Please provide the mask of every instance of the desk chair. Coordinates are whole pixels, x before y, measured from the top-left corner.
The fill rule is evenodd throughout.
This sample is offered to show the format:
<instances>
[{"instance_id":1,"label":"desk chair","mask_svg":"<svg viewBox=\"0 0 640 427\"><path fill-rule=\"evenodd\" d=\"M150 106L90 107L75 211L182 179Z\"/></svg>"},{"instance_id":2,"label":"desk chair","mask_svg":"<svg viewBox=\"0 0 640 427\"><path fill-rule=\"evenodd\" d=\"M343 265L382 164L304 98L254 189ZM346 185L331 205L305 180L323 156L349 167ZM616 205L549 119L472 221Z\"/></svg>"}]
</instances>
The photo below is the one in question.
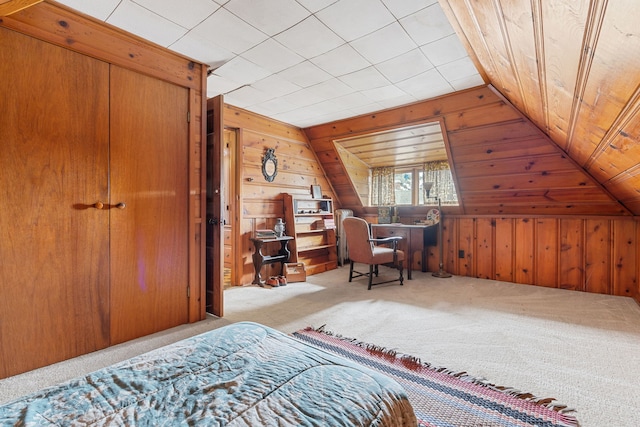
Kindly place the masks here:
<instances>
[{"instance_id":1,"label":"desk chair","mask_svg":"<svg viewBox=\"0 0 640 427\"><path fill-rule=\"evenodd\" d=\"M405 256L403 251L397 249L398 242L403 238L398 236L376 239L372 238L368 223L363 218L353 217L348 217L343 220L344 231L349 248L350 269L349 276L349 283L354 277L367 276L369 277L368 287L369 291L373 285L399 281L400 285L403 285L403 263ZM373 283L373 275L378 276L378 266L380 264L398 268L399 273L399 277L396 279ZM365 273L354 271L354 263L369 264L369 272ZM392 247L378 246L382 244L390 244Z\"/></svg>"}]
</instances>

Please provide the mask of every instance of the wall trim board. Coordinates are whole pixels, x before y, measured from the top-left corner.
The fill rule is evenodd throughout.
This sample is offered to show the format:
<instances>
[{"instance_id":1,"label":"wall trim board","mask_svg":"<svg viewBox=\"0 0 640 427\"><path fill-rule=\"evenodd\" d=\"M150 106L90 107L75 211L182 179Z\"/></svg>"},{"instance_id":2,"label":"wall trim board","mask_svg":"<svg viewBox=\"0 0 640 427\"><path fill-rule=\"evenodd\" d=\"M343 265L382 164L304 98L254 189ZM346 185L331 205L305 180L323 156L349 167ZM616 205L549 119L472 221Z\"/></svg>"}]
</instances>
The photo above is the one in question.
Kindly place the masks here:
<instances>
[{"instance_id":1,"label":"wall trim board","mask_svg":"<svg viewBox=\"0 0 640 427\"><path fill-rule=\"evenodd\" d=\"M206 70L207 66L196 61L180 55L87 15L81 14L70 8L48 0L39 3L8 16L0 17L0 25L5 27L89 56L115 64L195 90L201 90L201 77L202 69Z\"/></svg>"}]
</instances>

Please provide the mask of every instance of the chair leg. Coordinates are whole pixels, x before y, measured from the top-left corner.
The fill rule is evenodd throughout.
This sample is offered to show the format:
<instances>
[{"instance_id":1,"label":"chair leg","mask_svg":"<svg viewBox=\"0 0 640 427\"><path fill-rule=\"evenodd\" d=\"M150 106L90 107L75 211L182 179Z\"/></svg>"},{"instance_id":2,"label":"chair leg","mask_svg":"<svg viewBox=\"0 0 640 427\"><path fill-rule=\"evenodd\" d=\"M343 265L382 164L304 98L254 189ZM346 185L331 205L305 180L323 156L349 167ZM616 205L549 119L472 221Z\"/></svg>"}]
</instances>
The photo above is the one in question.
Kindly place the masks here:
<instances>
[{"instance_id":1,"label":"chair leg","mask_svg":"<svg viewBox=\"0 0 640 427\"><path fill-rule=\"evenodd\" d=\"M401 285L403 285L403 279L404 281L403 274L403 261L400 261L398 265L399 275L400 286Z\"/></svg>"},{"instance_id":2,"label":"chair leg","mask_svg":"<svg viewBox=\"0 0 640 427\"><path fill-rule=\"evenodd\" d=\"M351 260L350 265L349 278L349 282L352 282L353 274L354 262L352 261Z\"/></svg>"},{"instance_id":3,"label":"chair leg","mask_svg":"<svg viewBox=\"0 0 640 427\"><path fill-rule=\"evenodd\" d=\"M372 280L373 276L374 266L370 264L369 267L369 277L368 290L370 290L372 286ZM376 267L376 273L377 271L377 264Z\"/></svg>"}]
</instances>

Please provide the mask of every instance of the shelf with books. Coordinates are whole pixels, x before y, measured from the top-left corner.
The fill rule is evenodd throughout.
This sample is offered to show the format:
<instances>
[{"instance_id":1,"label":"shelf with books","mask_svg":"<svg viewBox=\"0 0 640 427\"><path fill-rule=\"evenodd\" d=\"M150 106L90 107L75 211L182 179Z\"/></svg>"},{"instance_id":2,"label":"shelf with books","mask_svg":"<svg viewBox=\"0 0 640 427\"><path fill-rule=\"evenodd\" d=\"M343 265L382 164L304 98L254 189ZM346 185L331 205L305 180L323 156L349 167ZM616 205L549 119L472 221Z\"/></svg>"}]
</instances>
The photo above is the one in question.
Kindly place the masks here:
<instances>
[{"instance_id":1,"label":"shelf with books","mask_svg":"<svg viewBox=\"0 0 640 427\"><path fill-rule=\"evenodd\" d=\"M284 194L284 204L285 218L287 225L287 232L296 238L291 244L291 257L293 262L304 262L307 267L307 272L320 272L337 268L337 253L335 227L333 211L334 207L333 200L329 198L315 198L307 196Z\"/></svg>"}]
</instances>

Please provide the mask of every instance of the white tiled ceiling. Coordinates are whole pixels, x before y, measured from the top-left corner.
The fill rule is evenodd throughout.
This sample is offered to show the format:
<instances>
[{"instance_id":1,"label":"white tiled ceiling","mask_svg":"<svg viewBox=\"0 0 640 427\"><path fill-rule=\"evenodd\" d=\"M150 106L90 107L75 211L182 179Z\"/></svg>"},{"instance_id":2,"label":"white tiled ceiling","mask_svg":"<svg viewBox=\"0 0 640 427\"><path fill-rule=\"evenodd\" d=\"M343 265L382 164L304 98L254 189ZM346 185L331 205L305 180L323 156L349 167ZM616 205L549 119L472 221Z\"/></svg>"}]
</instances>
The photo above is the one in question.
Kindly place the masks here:
<instances>
[{"instance_id":1,"label":"white tiled ceiling","mask_svg":"<svg viewBox=\"0 0 640 427\"><path fill-rule=\"evenodd\" d=\"M224 94L225 102L300 127L305 127L372 112L426 99L483 84L482 79L436 0L190 0L186 2L178 0L57 0L75 9L209 65L208 97Z\"/></svg>"}]
</instances>

